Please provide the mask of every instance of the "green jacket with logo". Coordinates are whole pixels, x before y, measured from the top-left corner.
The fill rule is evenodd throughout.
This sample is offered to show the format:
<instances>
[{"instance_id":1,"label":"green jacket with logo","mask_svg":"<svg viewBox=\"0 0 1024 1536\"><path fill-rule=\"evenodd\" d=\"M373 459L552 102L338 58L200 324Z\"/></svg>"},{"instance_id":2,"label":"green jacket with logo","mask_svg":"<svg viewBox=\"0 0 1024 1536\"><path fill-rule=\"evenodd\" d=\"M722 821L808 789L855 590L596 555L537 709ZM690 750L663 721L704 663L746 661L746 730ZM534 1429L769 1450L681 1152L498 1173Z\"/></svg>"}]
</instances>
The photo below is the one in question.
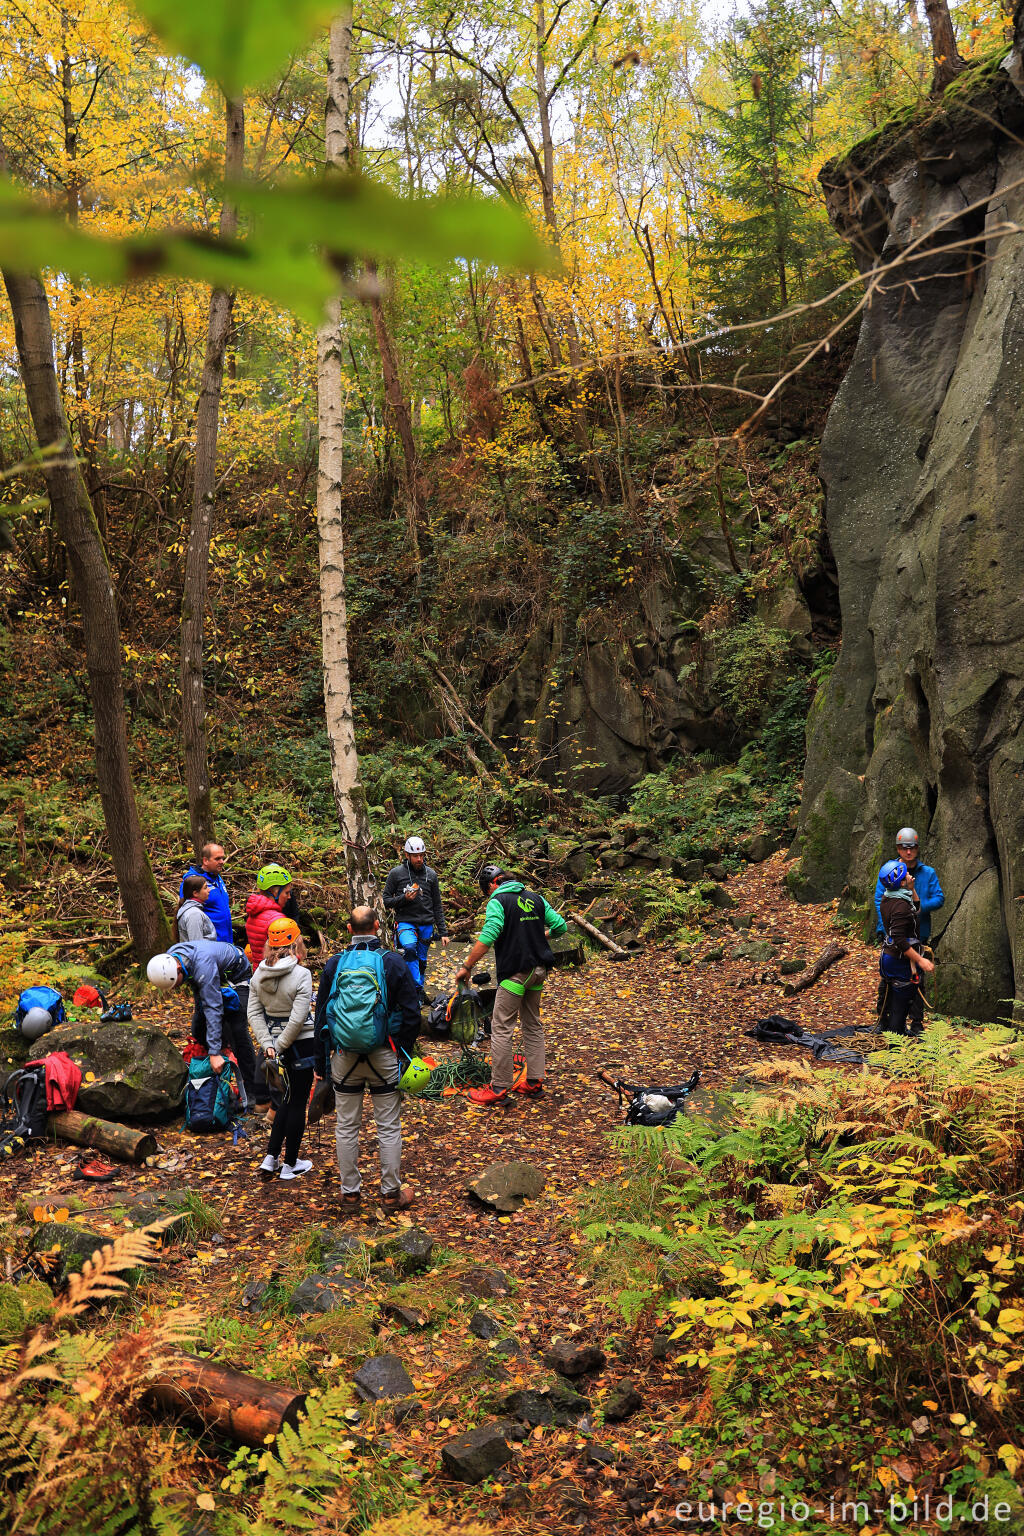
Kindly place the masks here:
<instances>
[{"instance_id":1,"label":"green jacket with logo","mask_svg":"<svg viewBox=\"0 0 1024 1536\"><path fill-rule=\"evenodd\" d=\"M500 885L488 900L479 941L494 948L498 984L518 973L552 965L554 957L546 938L545 929L558 936L568 928L565 919L551 908L542 894L528 890L521 881L509 880Z\"/></svg>"}]
</instances>

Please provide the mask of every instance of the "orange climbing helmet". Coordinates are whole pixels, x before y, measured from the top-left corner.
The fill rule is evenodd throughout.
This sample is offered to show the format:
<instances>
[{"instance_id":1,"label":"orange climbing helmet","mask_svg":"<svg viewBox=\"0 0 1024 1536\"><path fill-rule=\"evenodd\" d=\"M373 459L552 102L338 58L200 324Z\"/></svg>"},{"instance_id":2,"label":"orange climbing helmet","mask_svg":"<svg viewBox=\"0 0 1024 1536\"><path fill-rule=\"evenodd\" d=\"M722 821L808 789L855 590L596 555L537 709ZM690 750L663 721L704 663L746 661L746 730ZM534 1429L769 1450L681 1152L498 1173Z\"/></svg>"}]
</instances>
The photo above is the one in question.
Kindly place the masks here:
<instances>
[{"instance_id":1,"label":"orange climbing helmet","mask_svg":"<svg viewBox=\"0 0 1024 1536\"><path fill-rule=\"evenodd\" d=\"M291 919L283 916L272 921L267 930L266 942L268 948L278 948L297 944L301 939L301 934L298 925Z\"/></svg>"}]
</instances>

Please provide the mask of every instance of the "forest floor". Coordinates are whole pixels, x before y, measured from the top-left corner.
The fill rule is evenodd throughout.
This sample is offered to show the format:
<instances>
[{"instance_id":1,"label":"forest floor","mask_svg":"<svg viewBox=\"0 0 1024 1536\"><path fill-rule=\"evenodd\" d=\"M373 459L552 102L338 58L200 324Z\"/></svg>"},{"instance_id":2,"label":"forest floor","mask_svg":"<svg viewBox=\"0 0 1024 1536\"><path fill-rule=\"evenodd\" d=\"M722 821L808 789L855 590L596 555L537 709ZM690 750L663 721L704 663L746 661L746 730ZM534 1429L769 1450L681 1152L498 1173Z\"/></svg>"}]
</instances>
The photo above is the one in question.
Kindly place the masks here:
<instances>
[{"instance_id":1,"label":"forest floor","mask_svg":"<svg viewBox=\"0 0 1024 1536\"><path fill-rule=\"evenodd\" d=\"M194 1304L210 1324L202 1346L258 1375L328 1386L347 1379L366 1356L389 1351L402 1359L422 1408L395 1426L384 1407L362 1411L361 1433L380 1433L418 1485L418 1496L443 1514L479 1517L511 1531L576 1527L600 1531L665 1521L687 1492L672 1428L701 1411L692 1374L651 1353L658 1320L648 1310L630 1327L595 1285L580 1229L595 1187L614 1180L621 1167L612 1133L622 1121L614 1096L595 1079L599 1069L634 1081L679 1082L697 1066L703 1079L690 1113L716 1113L716 1096L753 1064L780 1053L747 1037L756 1018L780 1011L814 1031L868 1019L878 975L872 950L848 936L849 954L806 993L784 1000L780 982L759 979L767 967L729 958L680 967L666 952L652 949L624 964L593 956L582 970L554 973L544 995L549 1068L543 1098L481 1111L461 1095L434 1102L405 1099L403 1172L418 1196L409 1217L435 1239L434 1269L390 1293L422 1313L426 1326L409 1328L380 1311L390 1292L369 1274L353 1308L311 1318L291 1317L282 1301L275 1313L246 1310L243 1293L254 1280L294 1282L310 1269L310 1235L344 1231L379 1240L406 1220L385 1217L372 1197L378 1172L371 1116L363 1113L363 1210L356 1216L340 1208L331 1121L311 1130L306 1147L315 1171L292 1185L259 1181L254 1172L263 1147L261 1124L249 1119L246 1141L195 1138L178 1123L158 1129L163 1167L119 1168L115 1185L84 1188L72 1179L76 1150L52 1145L0 1172L0 1201L26 1211L72 1204L74 1218L105 1234L124 1226L116 1206L165 1187L187 1185L221 1216L222 1231L170 1247L137 1297L137 1305ZM463 1430L503 1415L495 1404L511 1390L550 1384L543 1353L559 1337L600 1344L608 1357L603 1370L573 1383L594 1405L585 1426L533 1426L500 1476L474 1489L453 1482L439 1466L440 1447ZM706 937L697 953L748 938L770 938L779 948L771 972L793 954L812 958L834 933L830 907L796 905L784 887L785 858L780 854L729 882L738 915L750 914L750 931ZM494 1160L532 1163L546 1175L545 1193L515 1214L500 1217L468 1196L464 1183ZM603 1423L602 1406L623 1378L635 1384L643 1406L624 1424ZM196 1441L192 1476L215 1488L224 1469L215 1441ZM469 1316L479 1306L494 1315L509 1342L501 1352L468 1332ZM185 997L144 1011L182 1042L189 1023ZM481 1301L465 1293L481 1265L507 1276L509 1294Z\"/></svg>"}]
</instances>

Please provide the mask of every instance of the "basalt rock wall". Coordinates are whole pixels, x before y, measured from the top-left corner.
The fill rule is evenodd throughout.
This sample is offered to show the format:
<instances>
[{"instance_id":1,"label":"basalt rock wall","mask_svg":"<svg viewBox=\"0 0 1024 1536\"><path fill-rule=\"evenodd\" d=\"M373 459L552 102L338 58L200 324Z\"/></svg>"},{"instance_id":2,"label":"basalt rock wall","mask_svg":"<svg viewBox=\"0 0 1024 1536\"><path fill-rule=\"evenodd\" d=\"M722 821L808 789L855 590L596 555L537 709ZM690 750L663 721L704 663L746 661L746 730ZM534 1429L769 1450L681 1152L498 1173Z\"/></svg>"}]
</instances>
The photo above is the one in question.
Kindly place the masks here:
<instances>
[{"instance_id":1,"label":"basalt rock wall","mask_svg":"<svg viewBox=\"0 0 1024 1536\"><path fill-rule=\"evenodd\" d=\"M1019 42L1005 59L974 67L922 118L882 134L822 169L830 216L856 252L869 294L854 359L831 410L821 454L828 531L838 570L843 637L839 660L811 713L795 889L808 900L849 892L866 903L897 826L916 825L947 894L939 922L937 996L944 1007L980 1018L998 1017L1024 981L1024 335L1024 96Z\"/></svg>"}]
</instances>

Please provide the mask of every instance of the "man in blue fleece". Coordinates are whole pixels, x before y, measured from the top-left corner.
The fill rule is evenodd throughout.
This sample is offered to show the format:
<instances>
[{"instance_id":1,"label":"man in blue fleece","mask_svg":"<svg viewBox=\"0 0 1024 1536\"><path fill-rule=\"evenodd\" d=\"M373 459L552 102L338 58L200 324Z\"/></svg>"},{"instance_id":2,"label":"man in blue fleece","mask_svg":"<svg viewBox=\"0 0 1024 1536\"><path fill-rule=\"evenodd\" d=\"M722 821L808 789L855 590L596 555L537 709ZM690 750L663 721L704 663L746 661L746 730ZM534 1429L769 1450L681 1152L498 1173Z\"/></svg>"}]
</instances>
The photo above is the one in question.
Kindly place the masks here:
<instances>
[{"instance_id":1,"label":"man in blue fleece","mask_svg":"<svg viewBox=\"0 0 1024 1536\"><path fill-rule=\"evenodd\" d=\"M932 913L943 907L945 898L935 869L920 860L920 842L918 834L912 827L902 827L896 835L896 859L905 863L912 882L909 888L913 893L919 917L918 934L923 944L929 943L932 927ZM876 884L874 898L877 916L876 935L885 940L886 933L881 914L881 903L887 893L879 877Z\"/></svg>"}]
</instances>

